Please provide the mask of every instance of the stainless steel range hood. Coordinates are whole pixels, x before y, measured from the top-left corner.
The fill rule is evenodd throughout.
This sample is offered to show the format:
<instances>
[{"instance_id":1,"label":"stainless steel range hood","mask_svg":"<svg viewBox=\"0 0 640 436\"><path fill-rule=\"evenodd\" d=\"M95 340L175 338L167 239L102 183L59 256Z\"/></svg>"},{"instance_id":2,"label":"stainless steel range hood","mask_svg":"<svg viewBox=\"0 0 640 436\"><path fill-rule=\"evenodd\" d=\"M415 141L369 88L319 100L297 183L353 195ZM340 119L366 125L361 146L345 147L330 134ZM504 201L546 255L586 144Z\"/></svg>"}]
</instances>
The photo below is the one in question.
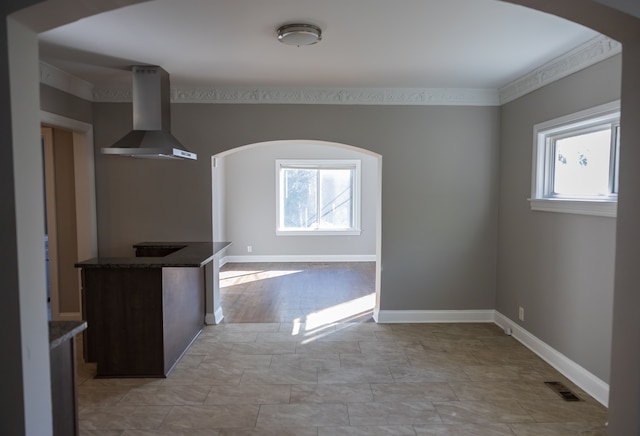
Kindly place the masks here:
<instances>
[{"instance_id":1,"label":"stainless steel range hood","mask_svg":"<svg viewBox=\"0 0 640 436\"><path fill-rule=\"evenodd\" d=\"M164 69L154 66L133 66L132 70L133 74L132 99L133 103L133 130L111 146L101 149L102 154L146 158L164 159L168 158L197 160L197 155L187 150L170 132L170 92L169 75Z\"/></svg>"}]
</instances>

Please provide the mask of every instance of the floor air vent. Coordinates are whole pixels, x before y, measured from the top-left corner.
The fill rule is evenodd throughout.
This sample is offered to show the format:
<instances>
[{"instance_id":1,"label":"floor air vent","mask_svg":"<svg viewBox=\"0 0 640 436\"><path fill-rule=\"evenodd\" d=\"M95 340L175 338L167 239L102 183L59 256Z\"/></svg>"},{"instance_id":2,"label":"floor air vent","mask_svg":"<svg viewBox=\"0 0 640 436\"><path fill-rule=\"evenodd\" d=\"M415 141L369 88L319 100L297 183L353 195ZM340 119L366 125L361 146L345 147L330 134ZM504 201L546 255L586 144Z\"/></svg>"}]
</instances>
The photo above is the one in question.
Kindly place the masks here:
<instances>
[{"instance_id":1,"label":"floor air vent","mask_svg":"<svg viewBox=\"0 0 640 436\"><path fill-rule=\"evenodd\" d=\"M582 400L578 397L565 386L561 382L551 381L549 382L544 382L547 386L555 392L562 398L566 401L580 401Z\"/></svg>"}]
</instances>

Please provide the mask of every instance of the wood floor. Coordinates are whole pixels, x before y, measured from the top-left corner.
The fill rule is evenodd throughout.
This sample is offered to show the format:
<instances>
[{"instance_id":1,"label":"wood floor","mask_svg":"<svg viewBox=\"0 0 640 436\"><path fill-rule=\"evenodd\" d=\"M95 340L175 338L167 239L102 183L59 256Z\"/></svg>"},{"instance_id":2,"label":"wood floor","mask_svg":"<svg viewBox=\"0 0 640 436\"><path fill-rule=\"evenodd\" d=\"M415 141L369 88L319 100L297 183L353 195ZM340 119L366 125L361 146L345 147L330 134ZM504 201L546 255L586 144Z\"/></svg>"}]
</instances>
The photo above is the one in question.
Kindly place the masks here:
<instances>
[{"instance_id":1,"label":"wood floor","mask_svg":"<svg viewBox=\"0 0 640 436\"><path fill-rule=\"evenodd\" d=\"M354 262L344 263L332 262L330 263L228 263L221 268L220 277L221 303L225 323L320 322L333 319L333 322L358 321L370 321L375 300L375 262Z\"/></svg>"}]
</instances>

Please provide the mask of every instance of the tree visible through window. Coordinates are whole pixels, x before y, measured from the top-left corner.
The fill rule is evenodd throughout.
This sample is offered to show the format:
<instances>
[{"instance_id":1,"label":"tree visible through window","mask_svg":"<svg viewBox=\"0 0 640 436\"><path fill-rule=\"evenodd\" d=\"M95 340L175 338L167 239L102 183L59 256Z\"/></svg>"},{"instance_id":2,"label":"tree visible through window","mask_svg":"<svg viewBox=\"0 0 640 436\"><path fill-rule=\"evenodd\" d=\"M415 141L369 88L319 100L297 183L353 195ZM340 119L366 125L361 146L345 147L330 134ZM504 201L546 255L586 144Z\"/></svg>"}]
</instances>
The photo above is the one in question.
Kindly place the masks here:
<instances>
[{"instance_id":1,"label":"tree visible through window","mask_svg":"<svg viewBox=\"0 0 640 436\"><path fill-rule=\"evenodd\" d=\"M607 124L594 131L576 134L555 140L555 160L553 180L553 195L569 197L602 196L608 196L613 193L612 177L614 177L611 167L612 155L611 151L612 135L613 130L611 125Z\"/></svg>"},{"instance_id":2,"label":"tree visible through window","mask_svg":"<svg viewBox=\"0 0 640 436\"><path fill-rule=\"evenodd\" d=\"M359 192L359 161L348 160L324 161L313 160L307 161L299 161L277 160L278 192L278 232L310 232L314 231L329 232L346 232L358 230Z\"/></svg>"}]
</instances>

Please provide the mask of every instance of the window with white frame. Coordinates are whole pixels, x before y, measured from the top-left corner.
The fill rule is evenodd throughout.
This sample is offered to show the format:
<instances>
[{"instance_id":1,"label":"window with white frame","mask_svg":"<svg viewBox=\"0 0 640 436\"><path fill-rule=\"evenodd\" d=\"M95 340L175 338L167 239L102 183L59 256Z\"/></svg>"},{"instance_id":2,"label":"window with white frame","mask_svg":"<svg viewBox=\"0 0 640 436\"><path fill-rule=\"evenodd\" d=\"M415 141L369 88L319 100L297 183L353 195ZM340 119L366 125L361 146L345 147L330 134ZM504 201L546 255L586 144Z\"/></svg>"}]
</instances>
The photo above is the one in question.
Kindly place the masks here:
<instances>
[{"instance_id":1,"label":"window with white frame","mask_svg":"<svg viewBox=\"0 0 640 436\"><path fill-rule=\"evenodd\" d=\"M321 235L360 235L360 160L318 160L314 159L302 160L280 160L276 161L277 199L277 234L284 235L316 234Z\"/></svg>"},{"instance_id":2,"label":"window with white frame","mask_svg":"<svg viewBox=\"0 0 640 436\"><path fill-rule=\"evenodd\" d=\"M618 181L620 130L620 106L618 101L545 122L534 126L534 145L531 208L536 210L606 216L616 216Z\"/></svg>"}]
</instances>

